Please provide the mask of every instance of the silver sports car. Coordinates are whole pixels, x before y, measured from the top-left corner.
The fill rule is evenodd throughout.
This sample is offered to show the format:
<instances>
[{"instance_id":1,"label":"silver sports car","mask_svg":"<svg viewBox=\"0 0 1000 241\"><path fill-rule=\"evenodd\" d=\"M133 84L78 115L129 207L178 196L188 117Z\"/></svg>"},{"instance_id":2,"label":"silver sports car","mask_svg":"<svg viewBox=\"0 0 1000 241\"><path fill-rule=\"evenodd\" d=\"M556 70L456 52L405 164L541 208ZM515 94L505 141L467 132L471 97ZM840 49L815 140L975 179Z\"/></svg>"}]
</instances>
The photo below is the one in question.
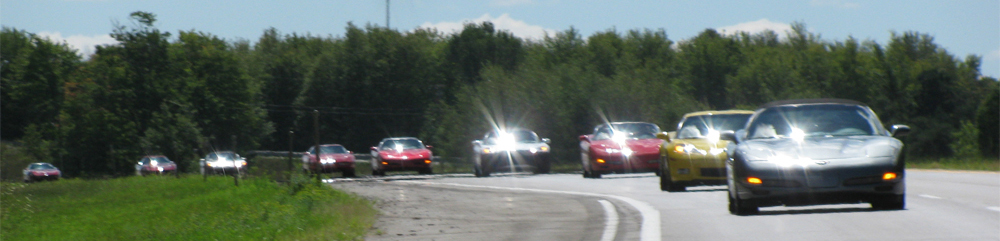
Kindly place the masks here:
<instances>
[{"instance_id":1,"label":"silver sports car","mask_svg":"<svg viewBox=\"0 0 1000 241\"><path fill-rule=\"evenodd\" d=\"M473 156L474 174L478 177L488 176L493 172L508 170L512 172L520 170L531 170L537 174L550 172L550 161L549 138L539 138L535 132L526 129L514 128L509 130L488 132L481 140L473 140Z\"/></svg>"},{"instance_id":2,"label":"silver sports car","mask_svg":"<svg viewBox=\"0 0 1000 241\"><path fill-rule=\"evenodd\" d=\"M788 206L869 202L875 209L903 209L905 204L904 160L901 153L904 144L895 138L909 133L909 126L895 125L888 130L884 128L875 113L868 107L860 102L837 99L810 99L772 102L757 110L744 129L734 132L723 133L721 138L733 141L726 149L730 157L726 165L729 196L729 209L732 214L743 215L757 213L759 207L784 205Z\"/></svg>"}]
</instances>

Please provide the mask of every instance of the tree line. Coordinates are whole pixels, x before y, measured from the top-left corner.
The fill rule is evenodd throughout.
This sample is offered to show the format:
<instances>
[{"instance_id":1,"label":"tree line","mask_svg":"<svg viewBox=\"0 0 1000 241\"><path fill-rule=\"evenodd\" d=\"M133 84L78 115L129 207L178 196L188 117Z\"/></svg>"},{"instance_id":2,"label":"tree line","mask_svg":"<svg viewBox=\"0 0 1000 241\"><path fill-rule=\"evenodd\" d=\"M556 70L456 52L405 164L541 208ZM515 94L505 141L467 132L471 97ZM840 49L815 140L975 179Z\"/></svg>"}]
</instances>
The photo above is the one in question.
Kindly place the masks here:
<instances>
[{"instance_id":1,"label":"tree line","mask_svg":"<svg viewBox=\"0 0 1000 241\"><path fill-rule=\"evenodd\" d=\"M488 23L467 23L459 33L444 34L432 29L418 29L407 32L369 25L362 27L349 23L343 36L320 36L265 30L257 41L223 39L195 30L172 33L155 28L156 15L146 12L133 12L128 25L116 24L110 34L119 43L100 47L85 61L70 46L5 25L0 35L2 140L19 142L35 160L56 163L69 176L115 176L133 173L132 164L142 155L163 154L178 162L181 171L193 171L198 157L209 150L287 150L290 142L298 152L313 144L313 127L318 124L321 143L340 143L361 154L386 136L415 136L436 147L435 155L460 158L470 154L470 142L494 127L529 127L552 141L553 152L559 162L576 163L579 137L604 121L649 121L670 132L685 112L714 109L751 109L769 101L800 98L846 98L870 104L885 124L909 124L914 131L905 141L909 158L997 157L1000 146L1000 86L996 78L980 75L981 56L955 57L933 41L933 35L911 31L892 34L888 44L848 37L839 41L824 40L797 22L784 38L773 32L724 35L708 28L693 38L673 42L663 29L607 30L584 37L574 27L539 40L519 38Z\"/></svg>"}]
</instances>

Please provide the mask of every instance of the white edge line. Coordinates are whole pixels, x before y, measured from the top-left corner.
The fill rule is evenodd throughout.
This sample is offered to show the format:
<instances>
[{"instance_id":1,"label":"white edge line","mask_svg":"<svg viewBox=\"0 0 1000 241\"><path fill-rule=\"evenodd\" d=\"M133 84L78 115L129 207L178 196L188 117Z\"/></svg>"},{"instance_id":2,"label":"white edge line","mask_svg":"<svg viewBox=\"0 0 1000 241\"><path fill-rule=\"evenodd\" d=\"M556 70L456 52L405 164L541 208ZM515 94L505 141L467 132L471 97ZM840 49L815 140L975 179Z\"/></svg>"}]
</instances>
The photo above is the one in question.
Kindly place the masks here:
<instances>
[{"instance_id":1,"label":"white edge line","mask_svg":"<svg viewBox=\"0 0 1000 241\"><path fill-rule=\"evenodd\" d=\"M597 201L601 204L605 211L606 220L605 224L605 228L600 241L613 241L617 233L617 228L619 221L617 210L614 205L610 202L602 199Z\"/></svg>"},{"instance_id":2,"label":"white edge line","mask_svg":"<svg viewBox=\"0 0 1000 241\"><path fill-rule=\"evenodd\" d=\"M943 198L931 195L925 194L922 194L918 195L918 196L931 199L941 199Z\"/></svg>"},{"instance_id":3,"label":"white edge line","mask_svg":"<svg viewBox=\"0 0 1000 241\"><path fill-rule=\"evenodd\" d=\"M537 189L522 188L500 187L484 186L463 184L445 183L440 183L421 181L393 181L398 182L420 184L443 185L487 189L492 189L537 192L562 194L588 196L609 198L613 198L621 201L627 203L640 212L642 219L640 240L645 241L652 241L661 240L660 217L660 212L647 203L626 197L604 194L580 192Z\"/></svg>"}]
</instances>

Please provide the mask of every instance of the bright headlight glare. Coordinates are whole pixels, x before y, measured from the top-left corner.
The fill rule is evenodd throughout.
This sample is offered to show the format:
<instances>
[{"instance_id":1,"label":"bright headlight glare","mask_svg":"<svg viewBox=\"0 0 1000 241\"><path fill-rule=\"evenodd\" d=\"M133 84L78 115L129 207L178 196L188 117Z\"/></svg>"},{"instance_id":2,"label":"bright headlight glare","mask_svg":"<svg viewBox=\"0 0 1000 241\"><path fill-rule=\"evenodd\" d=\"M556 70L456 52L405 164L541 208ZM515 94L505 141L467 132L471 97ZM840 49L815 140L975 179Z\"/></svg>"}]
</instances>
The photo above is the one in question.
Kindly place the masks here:
<instances>
[{"instance_id":1,"label":"bright headlight glare","mask_svg":"<svg viewBox=\"0 0 1000 241\"><path fill-rule=\"evenodd\" d=\"M481 151L483 151L483 153L488 154L492 152L493 151L489 148L485 148Z\"/></svg>"}]
</instances>

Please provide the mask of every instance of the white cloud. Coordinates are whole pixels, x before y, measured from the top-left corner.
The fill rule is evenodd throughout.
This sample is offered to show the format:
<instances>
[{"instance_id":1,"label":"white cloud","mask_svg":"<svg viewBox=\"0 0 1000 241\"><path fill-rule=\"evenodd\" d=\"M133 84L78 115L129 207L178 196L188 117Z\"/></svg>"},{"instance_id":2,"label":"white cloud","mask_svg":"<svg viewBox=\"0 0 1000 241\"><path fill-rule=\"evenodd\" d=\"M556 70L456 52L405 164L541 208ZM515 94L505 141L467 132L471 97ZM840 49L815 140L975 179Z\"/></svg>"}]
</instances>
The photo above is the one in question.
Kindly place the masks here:
<instances>
[{"instance_id":1,"label":"white cloud","mask_svg":"<svg viewBox=\"0 0 1000 241\"><path fill-rule=\"evenodd\" d=\"M523 5L532 4L535 2L532 0L492 0L489 5L498 6L506 6Z\"/></svg>"},{"instance_id":2,"label":"white cloud","mask_svg":"<svg viewBox=\"0 0 1000 241\"><path fill-rule=\"evenodd\" d=\"M998 50L991 51L983 58L986 60L1000 60L1000 49L996 49Z\"/></svg>"},{"instance_id":3,"label":"white cloud","mask_svg":"<svg viewBox=\"0 0 1000 241\"><path fill-rule=\"evenodd\" d=\"M418 27L421 28L433 28L445 34L457 33L463 29L465 23L474 23L479 24L487 21L492 22L496 29L502 29L510 31L514 35L522 38L536 40L543 39L546 34L553 36L558 31L535 25L531 25L523 21L514 19L505 13L500 16L495 18L487 14L475 19L467 19L457 22L444 22L434 23L426 22Z\"/></svg>"},{"instance_id":4,"label":"white cloud","mask_svg":"<svg viewBox=\"0 0 1000 241\"><path fill-rule=\"evenodd\" d=\"M756 21L741 23L734 25L717 28L716 30L721 33L727 35L732 35L741 32L746 32L752 34L760 33L769 30L773 31L781 38L787 38L787 32L792 30L791 25L786 23L773 22L765 18Z\"/></svg>"},{"instance_id":5,"label":"white cloud","mask_svg":"<svg viewBox=\"0 0 1000 241\"><path fill-rule=\"evenodd\" d=\"M95 45L107 45L116 44L119 42L107 34L101 35L86 36L84 35L74 35L67 37L63 37L61 33L57 32L43 32L45 31L37 33L37 35L43 38L47 38L55 42L62 43L64 42L72 48L76 49L80 55L88 59L96 50Z\"/></svg>"},{"instance_id":6,"label":"white cloud","mask_svg":"<svg viewBox=\"0 0 1000 241\"><path fill-rule=\"evenodd\" d=\"M860 4L852 2L845 1L839 0L813 0L809 3L814 6L818 6L823 7L830 6L847 9L852 9L859 8Z\"/></svg>"}]
</instances>

